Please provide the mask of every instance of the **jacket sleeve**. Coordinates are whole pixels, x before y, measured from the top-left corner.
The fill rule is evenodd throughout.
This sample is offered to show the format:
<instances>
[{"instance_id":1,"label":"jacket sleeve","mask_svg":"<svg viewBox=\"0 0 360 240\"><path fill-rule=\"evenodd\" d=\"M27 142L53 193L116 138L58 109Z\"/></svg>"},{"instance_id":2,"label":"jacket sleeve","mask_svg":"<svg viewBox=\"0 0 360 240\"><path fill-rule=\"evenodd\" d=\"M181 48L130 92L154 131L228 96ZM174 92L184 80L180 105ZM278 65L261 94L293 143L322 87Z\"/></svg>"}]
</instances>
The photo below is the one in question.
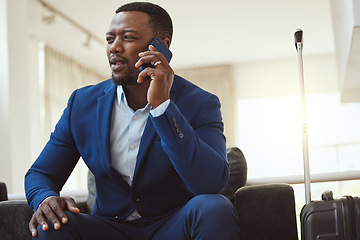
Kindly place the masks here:
<instances>
[{"instance_id":1,"label":"jacket sleeve","mask_svg":"<svg viewBox=\"0 0 360 240\"><path fill-rule=\"evenodd\" d=\"M228 179L229 173L229 167L226 155L226 141L223 132L223 124L221 115L219 98L209 93L196 113L195 121L191 122L184 116L175 103L171 100L167 109L163 115L151 118L154 126L161 139L162 146L179 175L194 195L209 193L219 193L225 185ZM193 106L187 106L191 109Z\"/></svg>"},{"instance_id":2,"label":"jacket sleeve","mask_svg":"<svg viewBox=\"0 0 360 240\"><path fill-rule=\"evenodd\" d=\"M80 156L77 150L71 133L70 122L72 104L76 94L76 92L74 92L69 99L67 107L56 126L55 131L51 134L50 139L37 159L25 175L25 190L27 199L31 207L36 210L39 204L48 196L58 196L60 191L74 168Z\"/></svg>"}]
</instances>

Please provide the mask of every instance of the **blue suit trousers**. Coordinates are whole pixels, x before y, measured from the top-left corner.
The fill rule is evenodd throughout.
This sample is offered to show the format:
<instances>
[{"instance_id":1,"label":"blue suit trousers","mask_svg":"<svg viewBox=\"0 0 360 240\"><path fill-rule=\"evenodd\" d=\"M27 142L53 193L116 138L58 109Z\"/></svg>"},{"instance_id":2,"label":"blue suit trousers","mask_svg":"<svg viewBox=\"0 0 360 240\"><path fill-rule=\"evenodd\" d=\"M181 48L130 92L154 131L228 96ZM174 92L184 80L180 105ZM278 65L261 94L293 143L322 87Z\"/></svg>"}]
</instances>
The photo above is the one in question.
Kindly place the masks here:
<instances>
[{"instance_id":1,"label":"blue suit trousers","mask_svg":"<svg viewBox=\"0 0 360 240\"><path fill-rule=\"evenodd\" d=\"M167 216L156 220L143 219L127 222L122 222L111 219L85 214L81 214L75 215L70 212L66 212L69 220L65 225L64 223L58 231L51 227L47 231L43 231L38 226L38 236L33 239L39 239L64 240L68 239L99 240L109 240L113 239L126 240L191 240L198 240L202 239L211 240L219 240L224 239L228 240L239 239L239 227L237 214L231 202L225 196L214 194L205 194L194 197L184 206Z\"/></svg>"}]
</instances>

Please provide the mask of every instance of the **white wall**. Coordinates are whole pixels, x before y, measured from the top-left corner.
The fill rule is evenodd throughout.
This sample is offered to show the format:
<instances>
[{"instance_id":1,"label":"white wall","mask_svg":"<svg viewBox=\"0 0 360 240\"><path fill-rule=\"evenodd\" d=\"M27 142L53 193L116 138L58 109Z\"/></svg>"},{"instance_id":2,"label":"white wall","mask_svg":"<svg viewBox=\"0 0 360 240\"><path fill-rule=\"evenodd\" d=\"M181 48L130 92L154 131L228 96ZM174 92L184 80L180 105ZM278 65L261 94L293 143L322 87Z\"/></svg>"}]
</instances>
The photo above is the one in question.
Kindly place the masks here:
<instances>
[{"instance_id":1,"label":"white wall","mask_svg":"<svg viewBox=\"0 0 360 240\"><path fill-rule=\"evenodd\" d=\"M359 77L360 72L359 68L360 60L360 0L344 0L346 1L331 0L331 5L333 20L336 49L340 88L342 102L360 102L360 90Z\"/></svg>"},{"instance_id":2,"label":"white wall","mask_svg":"<svg viewBox=\"0 0 360 240\"><path fill-rule=\"evenodd\" d=\"M300 91L299 73L298 62L298 56L294 47L294 55L292 58L284 59L272 59L259 62L254 62L238 64L235 70L235 80L237 92L237 96L239 100L243 99L276 97L280 96L299 95ZM338 91L338 82L336 66L336 62L334 54L328 54L313 56L307 56L305 49L304 51L303 58L304 78L306 93L323 92L329 92Z\"/></svg>"}]
</instances>

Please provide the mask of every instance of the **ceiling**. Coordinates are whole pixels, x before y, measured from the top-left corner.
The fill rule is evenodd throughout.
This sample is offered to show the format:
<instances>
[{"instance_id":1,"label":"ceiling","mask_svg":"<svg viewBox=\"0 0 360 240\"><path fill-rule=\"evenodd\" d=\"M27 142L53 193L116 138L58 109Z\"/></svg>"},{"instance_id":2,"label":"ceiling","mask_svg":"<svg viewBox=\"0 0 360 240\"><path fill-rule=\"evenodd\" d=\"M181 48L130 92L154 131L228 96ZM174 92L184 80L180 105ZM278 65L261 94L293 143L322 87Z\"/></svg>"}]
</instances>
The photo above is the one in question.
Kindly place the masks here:
<instances>
[{"instance_id":1,"label":"ceiling","mask_svg":"<svg viewBox=\"0 0 360 240\"><path fill-rule=\"evenodd\" d=\"M173 69L210 65L231 64L280 58L297 57L293 34L298 27L304 31L304 54L310 55L334 53L335 49L330 5L329 0L303 0L299 1L289 0L227 0L219 1L197 0L183 0L179 1L169 0L155 0L154 2L165 8L172 17L174 28L174 35L172 44L170 48L173 53L172 65ZM42 19L48 17L49 11L44 8L39 0L29 0L29 33L32 38L39 39L61 52L72 57L84 65L95 69L100 73L106 75L110 74L105 52L105 34L116 9L126 2L115 0L43 0L50 6L67 16L99 40L90 39L88 47L83 46L87 39L87 35L56 14L52 24L43 23Z\"/></svg>"}]
</instances>

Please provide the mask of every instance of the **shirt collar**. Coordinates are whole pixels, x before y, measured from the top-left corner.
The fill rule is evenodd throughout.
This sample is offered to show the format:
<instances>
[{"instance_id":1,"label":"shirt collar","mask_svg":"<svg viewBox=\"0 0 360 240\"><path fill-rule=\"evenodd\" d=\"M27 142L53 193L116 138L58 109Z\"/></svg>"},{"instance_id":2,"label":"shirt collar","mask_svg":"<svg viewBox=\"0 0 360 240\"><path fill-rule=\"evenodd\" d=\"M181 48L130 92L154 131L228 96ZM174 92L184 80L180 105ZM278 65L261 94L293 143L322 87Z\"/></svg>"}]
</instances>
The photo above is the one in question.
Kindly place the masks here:
<instances>
[{"instance_id":1,"label":"shirt collar","mask_svg":"<svg viewBox=\"0 0 360 240\"><path fill-rule=\"evenodd\" d=\"M121 85L118 85L117 88L117 102L120 106L121 102L123 102L127 105L128 105L127 102L123 89Z\"/></svg>"},{"instance_id":2,"label":"shirt collar","mask_svg":"<svg viewBox=\"0 0 360 240\"><path fill-rule=\"evenodd\" d=\"M117 101L118 105L125 104L128 108L132 110L128 105L122 85L118 85L117 88ZM147 104L144 108L137 110L144 111L150 111L150 106L147 102Z\"/></svg>"}]
</instances>

